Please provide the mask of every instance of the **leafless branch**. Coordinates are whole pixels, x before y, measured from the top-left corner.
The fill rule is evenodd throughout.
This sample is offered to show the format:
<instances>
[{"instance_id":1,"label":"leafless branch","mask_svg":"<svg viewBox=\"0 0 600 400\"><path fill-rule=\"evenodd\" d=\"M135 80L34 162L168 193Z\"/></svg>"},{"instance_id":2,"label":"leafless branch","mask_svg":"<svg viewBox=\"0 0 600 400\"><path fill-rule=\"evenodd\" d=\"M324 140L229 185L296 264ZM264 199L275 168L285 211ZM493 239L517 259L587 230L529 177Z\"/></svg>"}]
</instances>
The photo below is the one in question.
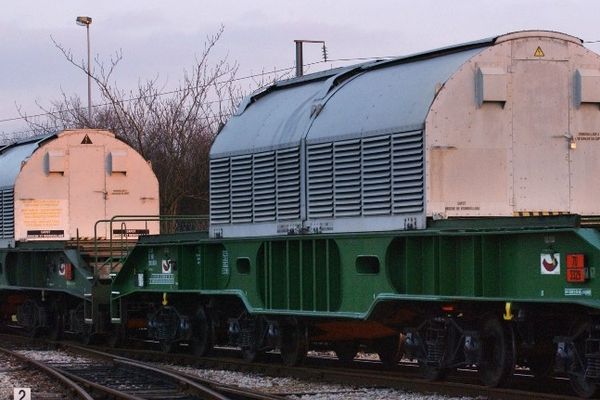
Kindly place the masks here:
<instances>
[{"instance_id":1,"label":"leafless branch","mask_svg":"<svg viewBox=\"0 0 600 400\"><path fill-rule=\"evenodd\" d=\"M96 56L91 77L103 103L92 108L92 121L88 120L87 110L78 95L67 95L64 91L47 107L38 104L39 109L48 115L44 118L29 117L18 110L31 129L41 133L68 128L87 127L109 129L130 144L152 163L161 187L161 213L168 214L185 213L206 214L208 207L208 177L209 149L216 135L232 113L242 95L242 91L236 79L238 68L237 63L230 63L226 57L214 60L211 54L223 35L225 27L221 26L215 34L207 36L202 52L198 54L191 68L185 69L176 89L166 92L158 76L140 81L135 89L124 91L112 78L123 58L122 51L115 52L106 63ZM52 38L52 42L68 62L83 73L88 75L88 66L82 61L75 60L72 52Z\"/></svg>"}]
</instances>

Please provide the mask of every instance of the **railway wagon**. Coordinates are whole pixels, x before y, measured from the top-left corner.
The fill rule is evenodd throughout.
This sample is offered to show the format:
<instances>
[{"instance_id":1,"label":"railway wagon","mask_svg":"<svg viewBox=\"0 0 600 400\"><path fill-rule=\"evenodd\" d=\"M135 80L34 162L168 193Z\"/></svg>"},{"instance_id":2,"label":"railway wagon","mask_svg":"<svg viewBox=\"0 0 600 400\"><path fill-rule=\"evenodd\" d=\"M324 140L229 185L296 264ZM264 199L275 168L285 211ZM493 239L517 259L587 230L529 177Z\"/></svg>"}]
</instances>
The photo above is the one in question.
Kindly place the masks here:
<instances>
[{"instance_id":1,"label":"railway wagon","mask_svg":"<svg viewBox=\"0 0 600 400\"><path fill-rule=\"evenodd\" d=\"M118 267L118 260L139 235L159 232L157 223L129 221L111 224L109 219L121 215L154 215L159 213L158 184L150 165L131 147L108 131L87 129L78 129L25 139L0 148L0 313L2 325L14 325L33 335L45 332L57 337L65 330L88 336L103 327L90 324L93 319L99 321L108 318L107 309L110 267ZM109 251L108 243L114 242L115 251Z\"/></svg>"},{"instance_id":2,"label":"railway wagon","mask_svg":"<svg viewBox=\"0 0 600 400\"><path fill-rule=\"evenodd\" d=\"M166 351L185 343L197 354L205 354L215 343L237 345L249 361L266 351L278 348L286 364L300 363L309 348L332 348L342 360L352 360L360 346L377 352L384 363L392 366L402 354L417 360L425 377L439 380L456 367L477 366L483 384L497 386L508 382L516 365L528 366L535 374L565 373L580 396L591 396L600 382L599 282L596 275L600 256L600 173L600 58L575 37L550 31L522 31L453 47L315 73L277 83L246 98L212 144L210 166L210 232L142 237L112 284L111 319L116 328L115 341L141 335L159 341Z\"/></svg>"}]
</instances>

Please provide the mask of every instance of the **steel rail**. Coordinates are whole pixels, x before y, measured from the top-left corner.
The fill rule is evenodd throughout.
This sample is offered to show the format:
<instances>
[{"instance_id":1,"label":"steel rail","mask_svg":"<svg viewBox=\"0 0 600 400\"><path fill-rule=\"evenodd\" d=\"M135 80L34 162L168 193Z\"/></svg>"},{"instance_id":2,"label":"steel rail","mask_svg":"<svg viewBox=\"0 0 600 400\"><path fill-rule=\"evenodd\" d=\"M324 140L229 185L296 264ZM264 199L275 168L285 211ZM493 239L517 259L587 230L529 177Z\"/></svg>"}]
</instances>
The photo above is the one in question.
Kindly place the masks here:
<instances>
[{"instance_id":1,"label":"steel rail","mask_svg":"<svg viewBox=\"0 0 600 400\"><path fill-rule=\"evenodd\" d=\"M197 388L201 393L205 393L209 396L216 395L219 397L207 397L207 399L222 400L230 400L230 398L219 393L219 392L226 393L239 398L259 400L282 400L284 397L273 394L264 393L253 390L231 386L212 380L196 376L167 367L159 367L121 356L69 343L62 343L63 346L72 349L101 357L117 363L138 367L169 376L180 381L189 387Z\"/></svg>"},{"instance_id":2,"label":"steel rail","mask_svg":"<svg viewBox=\"0 0 600 400\"><path fill-rule=\"evenodd\" d=\"M205 385L210 386L219 392L223 392L246 399L263 400L282 400L285 396L270 393L258 392L256 391L224 384L210 379L198 377L188 373L174 370L168 367L164 367L165 370L172 370L178 374Z\"/></svg>"},{"instance_id":3,"label":"steel rail","mask_svg":"<svg viewBox=\"0 0 600 400\"><path fill-rule=\"evenodd\" d=\"M567 382L560 382L561 378L550 379L545 385L551 384L552 389L542 392L528 389L532 384L537 386L532 377L515 374L517 387L493 388L483 386L470 374L456 376L454 380L440 381L428 381L420 377L414 365L398 365L398 369L382 370L379 363L366 360L355 360L350 367L339 367L334 358L311 357L309 362L300 366L290 367L277 363L250 363L235 358L195 357L184 354L165 353L149 350L113 349L132 357L137 357L158 362L168 359L172 362L197 365L220 369L260 373L271 376L282 376L352 385L362 385L366 387L383 387L422 393L433 393L454 396L470 396L476 398L483 395L490 399L521 400L535 398L541 400L580 400L576 396L567 394L570 388ZM272 393L271 396L282 398L288 393ZM317 364L320 360L329 365L324 366ZM87 351L97 352L98 350L83 348ZM215 385L215 390L221 390Z\"/></svg>"},{"instance_id":4,"label":"steel rail","mask_svg":"<svg viewBox=\"0 0 600 400\"><path fill-rule=\"evenodd\" d=\"M550 379L542 385L551 385L545 393L536 390L524 389L523 384L529 377L516 372L514 378L521 381L518 388L489 388L476 384L469 374L456 376L457 380L434 382L426 381L418 377L412 365L399 364L398 368L403 370L410 367L415 373L403 373L399 370L382 370L376 367L378 363L365 360L355 360L352 364L355 368L340 368L335 365L322 366L317 363L321 360L328 364L335 363L335 359L328 357L311 357L309 363L299 367L289 367L279 364L249 363L234 358L194 357L184 354L167 354L153 350L109 349L102 351L69 343L55 343L65 347L110 359L130 360L129 359L111 352L117 351L130 357L160 362L167 358L172 362L197 365L228 370L257 372L271 376L282 376L345 384L385 387L424 393L435 393L456 396L470 396L477 397L483 395L490 399L521 400L534 398L544 400L572 399L579 400L576 396L565 393L562 389L568 392L568 382L557 382L563 378ZM235 389L214 381L165 367L163 368L209 386L218 391L229 393L234 397L270 400L280 399L292 393L273 393L267 394L240 388ZM525 384L528 388L532 383ZM239 394L237 390L244 392Z\"/></svg>"},{"instance_id":5,"label":"steel rail","mask_svg":"<svg viewBox=\"0 0 600 400\"><path fill-rule=\"evenodd\" d=\"M81 377L67 371L61 371L61 373L73 380L78 382L87 387L89 387L99 392L105 393L115 399L124 400L144 400L143 398L120 391L97 383L93 382Z\"/></svg>"},{"instance_id":6,"label":"steel rail","mask_svg":"<svg viewBox=\"0 0 600 400\"><path fill-rule=\"evenodd\" d=\"M204 400L233 400L202 384L195 382L186 375L179 374L176 370L163 369L149 365L145 363L128 359L115 355L81 347L76 345L62 344L66 348L70 348L98 356L116 364L120 364L156 373L166 377L176 382L180 390L197 396ZM144 398L91 381L74 373L50 366L5 348L0 347L0 351L33 365L56 377L78 393L83 400L91 400L95 399L82 386L89 388L93 391L100 392L112 398L122 400L144 400Z\"/></svg>"},{"instance_id":7,"label":"steel rail","mask_svg":"<svg viewBox=\"0 0 600 400\"><path fill-rule=\"evenodd\" d=\"M176 381L187 390L196 394L203 396L204 399L209 400L229 400L231 399L205 386L191 380L177 373L173 372L157 367L152 366L145 363L125 359L121 357L113 359L113 362L157 373L168 377Z\"/></svg>"},{"instance_id":8,"label":"steel rail","mask_svg":"<svg viewBox=\"0 0 600 400\"><path fill-rule=\"evenodd\" d=\"M27 357L17 352L1 347L0 346L0 351L6 354L18 359L23 362L27 363L44 372L56 378L69 389L77 393L78 397L85 400L94 400L94 398L83 388L64 374L56 369L36 360Z\"/></svg>"}]
</instances>

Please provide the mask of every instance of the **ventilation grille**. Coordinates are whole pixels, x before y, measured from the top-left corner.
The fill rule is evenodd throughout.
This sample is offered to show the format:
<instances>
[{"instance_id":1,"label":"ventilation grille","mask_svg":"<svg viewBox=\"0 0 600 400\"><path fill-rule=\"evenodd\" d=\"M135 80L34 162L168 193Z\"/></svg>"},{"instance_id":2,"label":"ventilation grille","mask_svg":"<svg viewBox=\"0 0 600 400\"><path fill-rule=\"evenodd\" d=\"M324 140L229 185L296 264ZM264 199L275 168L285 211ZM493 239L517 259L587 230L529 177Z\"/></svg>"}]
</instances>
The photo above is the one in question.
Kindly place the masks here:
<instances>
[{"instance_id":1,"label":"ventilation grille","mask_svg":"<svg viewBox=\"0 0 600 400\"><path fill-rule=\"evenodd\" d=\"M14 193L12 188L8 189L0 189L0 239L14 239Z\"/></svg>"},{"instance_id":2,"label":"ventilation grille","mask_svg":"<svg viewBox=\"0 0 600 400\"><path fill-rule=\"evenodd\" d=\"M421 132L415 133L405 133L392 135L392 194L393 214L400 214L417 213L423 211L424 185L423 140Z\"/></svg>"},{"instance_id":3,"label":"ventilation grille","mask_svg":"<svg viewBox=\"0 0 600 400\"><path fill-rule=\"evenodd\" d=\"M300 219L300 165L299 150L294 148L237 157L214 159L210 161L210 176L211 224L217 224L265 222Z\"/></svg>"},{"instance_id":4,"label":"ventilation grille","mask_svg":"<svg viewBox=\"0 0 600 400\"><path fill-rule=\"evenodd\" d=\"M362 197L363 215L369 216L374 215L389 215L391 212L391 154L390 136L365 139L362 143Z\"/></svg>"},{"instance_id":5,"label":"ventilation grille","mask_svg":"<svg viewBox=\"0 0 600 400\"><path fill-rule=\"evenodd\" d=\"M230 177L231 185L231 221L234 223L247 223L252 222L252 156L235 157L231 159L231 173Z\"/></svg>"},{"instance_id":6,"label":"ventilation grille","mask_svg":"<svg viewBox=\"0 0 600 400\"><path fill-rule=\"evenodd\" d=\"M256 154L254 157L254 195L253 202L254 222L274 221L276 214L276 199L275 160L275 152Z\"/></svg>"},{"instance_id":7,"label":"ventilation grille","mask_svg":"<svg viewBox=\"0 0 600 400\"><path fill-rule=\"evenodd\" d=\"M211 223L229 223L231 218L230 189L230 161L229 158L210 160L210 211Z\"/></svg>"},{"instance_id":8,"label":"ventilation grille","mask_svg":"<svg viewBox=\"0 0 600 400\"><path fill-rule=\"evenodd\" d=\"M336 215L342 217L360 216L361 212L361 187L355 183L360 180L361 172L361 145L360 140L343 141L335 143L334 167L335 181L334 201Z\"/></svg>"},{"instance_id":9,"label":"ventilation grille","mask_svg":"<svg viewBox=\"0 0 600 400\"><path fill-rule=\"evenodd\" d=\"M308 218L351 217L393 215L423 212L423 150L422 133L419 131L321 144L308 145Z\"/></svg>"},{"instance_id":10,"label":"ventilation grille","mask_svg":"<svg viewBox=\"0 0 600 400\"><path fill-rule=\"evenodd\" d=\"M333 177L332 144L319 144L310 147L308 153L308 184L310 201L308 207L309 215L316 217L329 217L333 216Z\"/></svg>"},{"instance_id":11,"label":"ventilation grille","mask_svg":"<svg viewBox=\"0 0 600 400\"><path fill-rule=\"evenodd\" d=\"M300 164L299 149L294 149L282 150L277 152L276 176L277 204L277 220L290 220L300 218Z\"/></svg>"}]
</instances>

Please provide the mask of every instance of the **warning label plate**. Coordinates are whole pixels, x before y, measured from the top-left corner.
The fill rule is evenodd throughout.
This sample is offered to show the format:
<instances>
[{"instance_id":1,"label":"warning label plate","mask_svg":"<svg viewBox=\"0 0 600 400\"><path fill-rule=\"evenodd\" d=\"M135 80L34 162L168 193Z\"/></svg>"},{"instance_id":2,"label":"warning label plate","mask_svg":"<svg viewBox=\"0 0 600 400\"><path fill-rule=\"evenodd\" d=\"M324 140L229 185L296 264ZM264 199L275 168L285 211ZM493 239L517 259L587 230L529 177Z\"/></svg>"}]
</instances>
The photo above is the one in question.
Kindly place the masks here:
<instances>
[{"instance_id":1,"label":"warning label plate","mask_svg":"<svg viewBox=\"0 0 600 400\"><path fill-rule=\"evenodd\" d=\"M534 56L537 57L544 57L545 55L543 51L540 46L538 46L534 53Z\"/></svg>"}]
</instances>

